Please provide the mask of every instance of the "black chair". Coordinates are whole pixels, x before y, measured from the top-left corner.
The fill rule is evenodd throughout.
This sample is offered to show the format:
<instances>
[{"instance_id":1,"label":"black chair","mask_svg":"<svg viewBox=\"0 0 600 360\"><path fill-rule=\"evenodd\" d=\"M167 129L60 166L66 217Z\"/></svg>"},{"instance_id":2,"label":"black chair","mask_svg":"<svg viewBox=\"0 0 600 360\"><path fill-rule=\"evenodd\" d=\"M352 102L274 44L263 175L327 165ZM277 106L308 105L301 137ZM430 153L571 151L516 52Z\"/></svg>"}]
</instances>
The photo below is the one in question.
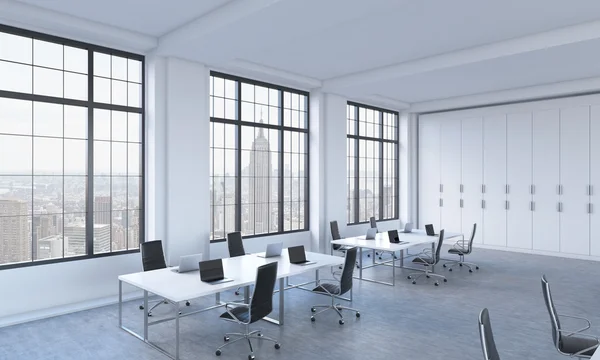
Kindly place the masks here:
<instances>
[{"instance_id":1,"label":"black chair","mask_svg":"<svg viewBox=\"0 0 600 360\"><path fill-rule=\"evenodd\" d=\"M249 325L258 321L269 315L273 309L273 294L277 276L278 263L274 262L260 266L257 270L256 280L252 297L248 305L234 302L225 304L226 311L219 317L224 320L234 322L241 325L245 325L245 333L229 333L225 334L224 339L225 343L216 350L216 355L220 357L222 348L240 340L247 339L250 349L249 360L254 360L254 353L251 341L251 338L271 341L275 343L275 349L279 349L281 344L276 340L265 336L258 330L250 331ZM237 336L235 340L230 340L230 336Z\"/></svg>"},{"instance_id":2,"label":"black chair","mask_svg":"<svg viewBox=\"0 0 600 360\"><path fill-rule=\"evenodd\" d=\"M332 240L338 240L342 239L342 237L340 233L337 221L331 221L330 223L330 227L332 238ZM338 251L345 253L345 252L352 247L349 246L344 246L336 244L332 244L332 246L333 250ZM358 261L356 261L356 267L360 269L360 266ZM338 268L342 269L342 265Z\"/></svg>"},{"instance_id":3,"label":"black chair","mask_svg":"<svg viewBox=\"0 0 600 360\"><path fill-rule=\"evenodd\" d=\"M593 356L600 343L597 337L587 334L582 333L591 327L590 321L586 318L574 316L558 314L555 308L552 297L549 284L544 274L541 279L542 289L546 306L550 317L552 329L552 336L555 347L560 354L573 357L589 359ZM579 330L569 331L561 328L560 317L582 320L588 324Z\"/></svg>"},{"instance_id":4,"label":"black chair","mask_svg":"<svg viewBox=\"0 0 600 360\"><path fill-rule=\"evenodd\" d=\"M144 272L149 271L164 269L167 267L165 260L161 239L152 241L145 242L140 245L142 258L143 270ZM168 301L162 299L156 303L153 307L149 309L148 316L152 316L152 311L158 306L163 303L168 305ZM140 304L139 309L143 311L144 306ZM190 306L190 302L186 300L186 306Z\"/></svg>"},{"instance_id":5,"label":"black chair","mask_svg":"<svg viewBox=\"0 0 600 360\"><path fill-rule=\"evenodd\" d=\"M227 233L227 241L229 253L229 257L235 257L247 255L246 254L243 243L241 232L237 232ZM236 288L235 295L240 295L240 288Z\"/></svg>"},{"instance_id":6,"label":"black chair","mask_svg":"<svg viewBox=\"0 0 600 360\"><path fill-rule=\"evenodd\" d=\"M479 323L479 331L484 360L501 360L497 350L494 339L490 320L488 310L489 309L485 308L480 312L478 323Z\"/></svg>"},{"instance_id":7,"label":"black chair","mask_svg":"<svg viewBox=\"0 0 600 360\"><path fill-rule=\"evenodd\" d=\"M463 265L468 267L471 274L473 271L472 266L477 270L479 269L479 266L473 263L467 262L464 261L464 256L471 254L473 249L472 245L475 237L476 232L477 224L473 224L473 227L470 239L467 242L463 239L456 242L451 249L448 250L448 253L452 254L459 255L459 260L447 262L443 264L443 268L449 267L449 271L452 271L452 268L457 264L462 267Z\"/></svg>"},{"instance_id":8,"label":"black chair","mask_svg":"<svg viewBox=\"0 0 600 360\"><path fill-rule=\"evenodd\" d=\"M320 283L312 291L315 293L325 295L331 297L331 305L315 305L311 307L311 311L313 314L311 317L311 321L315 322L315 316L325 311L332 309L336 311L340 318L339 322L340 326L344 324L344 319L341 310L344 309L356 312L356 317L360 318L360 313L358 310L351 308L342 306L334 303L336 296L340 296L352 290L354 265L356 261L357 253L357 247L350 248L346 252L345 263L340 280L332 279L333 283ZM316 308L325 308L317 313Z\"/></svg>"},{"instance_id":9,"label":"black chair","mask_svg":"<svg viewBox=\"0 0 600 360\"><path fill-rule=\"evenodd\" d=\"M425 251L417 255L412 261L413 263L425 266L425 271L418 273L412 273L408 275L407 279L413 279L412 284L416 284L416 281L423 276L426 276L426 278L435 277L442 278L444 282L448 282L447 281L446 277L442 275L434 273L434 268L436 264L440 261L440 253L442 245L444 238L444 230L440 230L438 242L435 253L431 253L431 251ZM437 280L434 284L436 286L440 285Z\"/></svg>"}]
</instances>

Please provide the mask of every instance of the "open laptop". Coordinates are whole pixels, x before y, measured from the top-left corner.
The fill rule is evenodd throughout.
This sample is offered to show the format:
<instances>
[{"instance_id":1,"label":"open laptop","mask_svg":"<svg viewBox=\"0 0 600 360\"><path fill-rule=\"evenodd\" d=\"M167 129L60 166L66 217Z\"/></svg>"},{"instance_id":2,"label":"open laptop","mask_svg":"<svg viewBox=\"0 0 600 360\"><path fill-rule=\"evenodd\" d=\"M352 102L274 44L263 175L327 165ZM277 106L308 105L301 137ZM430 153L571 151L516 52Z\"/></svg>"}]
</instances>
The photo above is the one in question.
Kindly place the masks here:
<instances>
[{"instance_id":1,"label":"open laptop","mask_svg":"<svg viewBox=\"0 0 600 360\"><path fill-rule=\"evenodd\" d=\"M263 254L259 254L256 256L264 258L277 257L281 256L281 253L283 248L283 244L281 241L280 243L276 243L268 244L267 247L266 252Z\"/></svg>"},{"instance_id":2,"label":"open laptop","mask_svg":"<svg viewBox=\"0 0 600 360\"><path fill-rule=\"evenodd\" d=\"M217 259L213 260L208 260L199 262L199 265L201 281L211 284L218 284L233 281L233 279L229 279L224 277L224 271L223 266L222 259Z\"/></svg>"},{"instance_id":3,"label":"open laptop","mask_svg":"<svg viewBox=\"0 0 600 360\"><path fill-rule=\"evenodd\" d=\"M198 270L199 268L199 262L202 261L202 254L200 253L201 254L197 254L182 256L180 257L180 261L178 269L173 270L179 273L183 273Z\"/></svg>"},{"instance_id":4,"label":"open laptop","mask_svg":"<svg viewBox=\"0 0 600 360\"><path fill-rule=\"evenodd\" d=\"M370 240L374 240L376 238L377 230L378 232L377 228L369 228L367 231L367 233L365 239Z\"/></svg>"},{"instance_id":5,"label":"open laptop","mask_svg":"<svg viewBox=\"0 0 600 360\"><path fill-rule=\"evenodd\" d=\"M439 235L435 233L434 228L432 224L428 224L426 225L425 226L426 234L429 236L437 236Z\"/></svg>"},{"instance_id":6,"label":"open laptop","mask_svg":"<svg viewBox=\"0 0 600 360\"><path fill-rule=\"evenodd\" d=\"M304 265L315 264L315 262L310 261L306 259L305 250L303 245L298 246L290 247L289 246L288 251L290 261L290 263L298 265Z\"/></svg>"},{"instance_id":7,"label":"open laptop","mask_svg":"<svg viewBox=\"0 0 600 360\"><path fill-rule=\"evenodd\" d=\"M403 231L401 232L404 233L411 233L413 228L413 223L409 222L407 223L406 223Z\"/></svg>"},{"instance_id":8,"label":"open laptop","mask_svg":"<svg viewBox=\"0 0 600 360\"><path fill-rule=\"evenodd\" d=\"M391 230L387 232L389 241L391 243L400 243L398 232L397 230Z\"/></svg>"}]
</instances>

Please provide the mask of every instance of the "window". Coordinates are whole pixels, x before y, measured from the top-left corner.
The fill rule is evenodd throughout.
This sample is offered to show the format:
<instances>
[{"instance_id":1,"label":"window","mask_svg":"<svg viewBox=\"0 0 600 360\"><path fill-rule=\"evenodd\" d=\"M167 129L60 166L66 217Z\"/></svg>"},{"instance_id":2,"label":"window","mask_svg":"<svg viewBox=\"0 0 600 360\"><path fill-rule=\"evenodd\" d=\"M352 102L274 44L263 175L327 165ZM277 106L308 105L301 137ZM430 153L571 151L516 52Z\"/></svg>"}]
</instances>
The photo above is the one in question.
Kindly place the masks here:
<instances>
[{"instance_id":1,"label":"window","mask_svg":"<svg viewBox=\"0 0 600 360\"><path fill-rule=\"evenodd\" d=\"M308 229L308 93L300 91L217 73L211 73L210 84L210 107L211 129L210 145L211 241L223 239L228 232L241 231L245 237L304 230Z\"/></svg>"},{"instance_id":2,"label":"window","mask_svg":"<svg viewBox=\"0 0 600 360\"><path fill-rule=\"evenodd\" d=\"M379 220L398 219L398 113L390 111L353 103L347 103L347 151L348 173L348 195L347 204L348 224L355 224L367 222L371 216Z\"/></svg>"},{"instance_id":3,"label":"window","mask_svg":"<svg viewBox=\"0 0 600 360\"><path fill-rule=\"evenodd\" d=\"M139 244L143 239L144 216L143 211L143 56L118 51L0 25L0 269L91 257L114 253L139 250Z\"/></svg>"}]
</instances>

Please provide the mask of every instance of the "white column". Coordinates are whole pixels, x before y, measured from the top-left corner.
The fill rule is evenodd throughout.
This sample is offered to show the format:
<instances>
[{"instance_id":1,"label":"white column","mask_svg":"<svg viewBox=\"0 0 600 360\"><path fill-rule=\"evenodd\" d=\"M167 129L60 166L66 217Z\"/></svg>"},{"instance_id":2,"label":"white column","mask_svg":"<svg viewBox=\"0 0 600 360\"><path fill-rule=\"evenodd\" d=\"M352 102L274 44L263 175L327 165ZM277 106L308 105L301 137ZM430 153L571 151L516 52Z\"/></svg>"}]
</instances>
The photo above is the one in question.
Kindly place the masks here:
<instances>
[{"instance_id":1,"label":"white column","mask_svg":"<svg viewBox=\"0 0 600 360\"><path fill-rule=\"evenodd\" d=\"M310 92L310 102L309 107L310 123L309 150L310 158L309 171L310 175L309 182L310 192L309 196L310 204L309 218L311 238L311 251L326 252L325 242L328 233L324 219L325 205L324 191L325 181L325 159L322 155L326 151L324 139L325 135L324 130L325 126L324 115L324 101L325 95L318 91Z\"/></svg>"}]
</instances>

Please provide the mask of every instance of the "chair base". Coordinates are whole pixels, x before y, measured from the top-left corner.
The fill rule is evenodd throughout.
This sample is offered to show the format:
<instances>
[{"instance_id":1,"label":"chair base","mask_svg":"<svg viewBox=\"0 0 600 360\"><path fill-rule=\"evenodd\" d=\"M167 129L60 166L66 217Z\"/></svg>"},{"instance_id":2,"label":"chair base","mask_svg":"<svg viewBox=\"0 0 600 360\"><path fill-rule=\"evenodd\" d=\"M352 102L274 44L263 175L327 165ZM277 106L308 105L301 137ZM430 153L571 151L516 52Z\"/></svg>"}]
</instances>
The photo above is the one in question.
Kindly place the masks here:
<instances>
[{"instance_id":1,"label":"chair base","mask_svg":"<svg viewBox=\"0 0 600 360\"><path fill-rule=\"evenodd\" d=\"M443 279L443 282L447 282L447 278L443 275L437 274L428 269L427 268L424 272L414 273L409 274L407 277L409 280L413 280L411 284L416 284L419 279L424 276L427 278L436 277L434 278L439 278ZM439 286L439 282L437 280L434 284L435 286Z\"/></svg>"},{"instance_id":2,"label":"chair base","mask_svg":"<svg viewBox=\"0 0 600 360\"><path fill-rule=\"evenodd\" d=\"M254 353L252 344L251 339L265 340L273 342L275 349L280 349L281 346L277 340L263 335L260 330L249 331L249 327L247 324L245 333L225 333L224 338L225 343L217 348L216 352L215 352L217 356L220 356L222 352L221 349L233 343L246 339L248 343L250 349L250 353L247 359L254 360ZM232 340L231 337L236 337Z\"/></svg>"},{"instance_id":3,"label":"chair base","mask_svg":"<svg viewBox=\"0 0 600 360\"><path fill-rule=\"evenodd\" d=\"M344 306L338 303L336 305L334 302L335 297L332 297L331 305L313 305L311 308L312 315L311 316L311 320L312 322L316 321L315 316L329 310L335 310L340 317L339 322L340 326L344 324L344 319L343 315L341 311L343 310L347 310L355 312L355 315L358 319L361 316L359 310L352 308ZM317 308L324 308L324 309L317 312Z\"/></svg>"},{"instance_id":4,"label":"chair base","mask_svg":"<svg viewBox=\"0 0 600 360\"><path fill-rule=\"evenodd\" d=\"M465 262L464 260L464 256L463 254L459 254L459 260L451 261L444 263L443 266L444 268L448 268L449 271L452 271L453 267L457 265L461 267L465 266L469 268L469 272L473 273L473 268L475 268L475 270L479 270L479 266L477 264L469 262Z\"/></svg>"},{"instance_id":5,"label":"chair base","mask_svg":"<svg viewBox=\"0 0 600 360\"><path fill-rule=\"evenodd\" d=\"M156 304L150 308L148 312L148 316L152 316L152 311L157 307L162 304L169 304L169 302L165 299L160 300L156 301ZM144 310L144 305L140 303L139 308L140 310ZM191 305L189 301L186 301L186 306L190 306ZM181 314L181 311L178 313Z\"/></svg>"}]
</instances>

